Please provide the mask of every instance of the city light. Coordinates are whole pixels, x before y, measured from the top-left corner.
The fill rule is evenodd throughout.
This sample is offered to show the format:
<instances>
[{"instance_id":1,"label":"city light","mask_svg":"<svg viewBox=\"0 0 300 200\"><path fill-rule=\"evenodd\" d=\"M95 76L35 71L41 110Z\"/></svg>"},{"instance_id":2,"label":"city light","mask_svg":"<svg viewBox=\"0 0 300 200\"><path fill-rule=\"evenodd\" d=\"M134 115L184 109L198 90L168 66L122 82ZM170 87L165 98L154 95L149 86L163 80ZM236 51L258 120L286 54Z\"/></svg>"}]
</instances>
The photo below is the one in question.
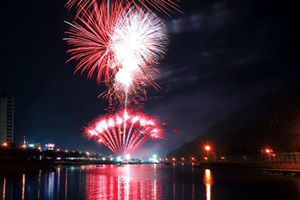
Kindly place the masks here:
<instances>
[{"instance_id":1,"label":"city light","mask_svg":"<svg viewBox=\"0 0 300 200\"><path fill-rule=\"evenodd\" d=\"M159 163L159 160L157 159L157 155L154 154L152 157L152 158L149 159L149 161L155 163Z\"/></svg>"},{"instance_id":2,"label":"city light","mask_svg":"<svg viewBox=\"0 0 300 200\"><path fill-rule=\"evenodd\" d=\"M270 148L266 148L262 150L262 153L264 153L268 156L273 156L273 157L277 156L275 155L273 150Z\"/></svg>"},{"instance_id":3,"label":"city light","mask_svg":"<svg viewBox=\"0 0 300 200\"><path fill-rule=\"evenodd\" d=\"M49 150L53 150L55 146L55 144L51 143L49 143L45 145L46 149Z\"/></svg>"},{"instance_id":4,"label":"city light","mask_svg":"<svg viewBox=\"0 0 300 200\"><path fill-rule=\"evenodd\" d=\"M126 154L125 157L126 160L130 160L131 158L130 154Z\"/></svg>"},{"instance_id":5,"label":"city light","mask_svg":"<svg viewBox=\"0 0 300 200\"><path fill-rule=\"evenodd\" d=\"M273 152L273 150L268 148L267 148L263 151L268 154Z\"/></svg>"},{"instance_id":6,"label":"city light","mask_svg":"<svg viewBox=\"0 0 300 200\"><path fill-rule=\"evenodd\" d=\"M208 145L204 145L206 146L204 147L206 151L210 151L211 149L212 148Z\"/></svg>"},{"instance_id":7,"label":"city light","mask_svg":"<svg viewBox=\"0 0 300 200\"><path fill-rule=\"evenodd\" d=\"M204 160L206 160L207 161L209 157L209 153L211 150L211 146L209 145L205 145L204 148L206 152L206 157L205 155Z\"/></svg>"}]
</instances>

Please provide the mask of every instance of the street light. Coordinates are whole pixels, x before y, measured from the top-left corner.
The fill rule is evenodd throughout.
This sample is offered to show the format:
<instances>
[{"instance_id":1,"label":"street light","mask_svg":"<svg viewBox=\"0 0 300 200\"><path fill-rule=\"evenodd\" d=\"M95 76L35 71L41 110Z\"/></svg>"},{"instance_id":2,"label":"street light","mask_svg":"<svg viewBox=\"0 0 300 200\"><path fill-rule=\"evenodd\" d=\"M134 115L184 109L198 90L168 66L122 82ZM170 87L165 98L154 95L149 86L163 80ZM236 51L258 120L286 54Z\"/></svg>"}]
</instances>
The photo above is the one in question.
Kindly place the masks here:
<instances>
[{"instance_id":1,"label":"street light","mask_svg":"<svg viewBox=\"0 0 300 200\"><path fill-rule=\"evenodd\" d=\"M205 160L209 160L208 159L209 152L211 149L210 145L205 145L204 148L206 152L206 155Z\"/></svg>"},{"instance_id":2,"label":"street light","mask_svg":"<svg viewBox=\"0 0 300 200\"><path fill-rule=\"evenodd\" d=\"M273 150L268 148L266 148L265 150L265 154L266 152L268 154L273 152Z\"/></svg>"},{"instance_id":3,"label":"street light","mask_svg":"<svg viewBox=\"0 0 300 200\"><path fill-rule=\"evenodd\" d=\"M205 149L207 152L211 150L211 148L208 144L207 146L206 144Z\"/></svg>"}]
</instances>

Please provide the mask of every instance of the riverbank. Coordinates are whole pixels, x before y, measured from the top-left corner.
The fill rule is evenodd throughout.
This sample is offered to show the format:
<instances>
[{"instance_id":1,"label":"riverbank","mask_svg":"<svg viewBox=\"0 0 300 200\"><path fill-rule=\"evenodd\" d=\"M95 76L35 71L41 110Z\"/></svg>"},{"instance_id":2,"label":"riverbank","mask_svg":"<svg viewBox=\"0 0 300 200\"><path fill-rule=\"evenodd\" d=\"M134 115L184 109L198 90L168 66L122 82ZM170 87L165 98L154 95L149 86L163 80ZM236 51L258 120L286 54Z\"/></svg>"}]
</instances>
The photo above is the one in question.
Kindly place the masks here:
<instances>
[{"instance_id":1,"label":"riverbank","mask_svg":"<svg viewBox=\"0 0 300 200\"><path fill-rule=\"evenodd\" d=\"M195 164L196 169L197 168L222 170L234 172L239 172L251 174L255 173L262 174L280 175L298 177L300 178L300 164L296 164L270 163L240 163L220 162L204 162Z\"/></svg>"},{"instance_id":2,"label":"riverbank","mask_svg":"<svg viewBox=\"0 0 300 200\"><path fill-rule=\"evenodd\" d=\"M54 160L29 160L31 161L25 160L10 160L6 159L4 160L0 160L0 175L7 174L20 174L38 171L41 170L52 170L59 166L70 166L91 165L98 165L102 164L106 165L113 164L120 164L116 162L107 161L95 160L76 160L68 161L58 160L60 161Z\"/></svg>"},{"instance_id":3,"label":"riverbank","mask_svg":"<svg viewBox=\"0 0 300 200\"><path fill-rule=\"evenodd\" d=\"M18 160L8 161L6 160L5 162L1 160L0 169L0 175L4 175L3 174L7 175L12 174L19 174L33 172L40 170L54 169L53 168L53 162L44 160L42 161L36 160L38 161L32 161Z\"/></svg>"},{"instance_id":4,"label":"riverbank","mask_svg":"<svg viewBox=\"0 0 300 200\"><path fill-rule=\"evenodd\" d=\"M271 163L241 163L219 162L201 162L194 165L195 168L206 169L210 169L226 171L232 172L252 174L267 174L289 176L296 177L300 178L300 164L293 164ZM101 164L119 164L117 163L98 161L83 161L79 160L73 161L61 161L43 160L29 161L23 160L5 161L1 160L0 169L0 175L5 174L19 174L32 172L40 170L49 170L53 169L58 166L82 165Z\"/></svg>"}]
</instances>

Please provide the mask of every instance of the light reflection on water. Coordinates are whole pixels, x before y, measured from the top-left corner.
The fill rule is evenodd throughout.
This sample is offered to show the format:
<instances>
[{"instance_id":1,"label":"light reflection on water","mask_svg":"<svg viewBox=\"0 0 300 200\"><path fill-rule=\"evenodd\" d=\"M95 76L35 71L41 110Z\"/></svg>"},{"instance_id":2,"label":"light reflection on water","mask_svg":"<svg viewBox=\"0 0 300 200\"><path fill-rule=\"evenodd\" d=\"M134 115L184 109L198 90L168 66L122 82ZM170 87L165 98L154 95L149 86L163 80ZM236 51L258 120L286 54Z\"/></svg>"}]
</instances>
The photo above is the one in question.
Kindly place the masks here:
<instances>
[{"instance_id":1,"label":"light reflection on water","mask_svg":"<svg viewBox=\"0 0 300 200\"><path fill-rule=\"evenodd\" d=\"M151 173L153 173L153 176L149 177L139 169L139 166L130 165L126 165L122 167L109 166L105 166L97 168L92 168L87 170L86 185L86 196L88 200L97 199L122 199L126 200L137 199L154 199L161 200L161 181L159 181L155 178L152 177L156 177L156 165L152 166L149 165L146 169L145 167L144 170L151 169Z\"/></svg>"},{"instance_id":2,"label":"light reflection on water","mask_svg":"<svg viewBox=\"0 0 300 200\"><path fill-rule=\"evenodd\" d=\"M3 200L18 199L47 199L68 200L81 199L92 200L96 199L127 200L175 200L180 199L184 200L189 199L193 200L200 199L212 200L213 199L279 199L283 197L286 199L298 199L300 192L299 190L300 180L295 178L280 177L239 175L209 170L196 169L193 165L183 164L175 164L170 166L160 165L125 165L121 166L113 165L59 167L51 171L40 171L36 173L25 174L10 176L0 176L0 196Z\"/></svg>"},{"instance_id":3,"label":"light reflection on water","mask_svg":"<svg viewBox=\"0 0 300 200\"><path fill-rule=\"evenodd\" d=\"M26 199L25 198L25 174L23 174L22 177L22 200Z\"/></svg>"},{"instance_id":4,"label":"light reflection on water","mask_svg":"<svg viewBox=\"0 0 300 200\"><path fill-rule=\"evenodd\" d=\"M64 176L65 180L64 192L65 196L64 194L65 199L68 199L68 191L67 193L68 189L67 191L68 181L68 169L66 169L65 172L65 178Z\"/></svg>"},{"instance_id":5,"label":"light reflection on water","mask_svg":"<svg viewBox=\"0 0 300 200\"><path fill-rule=\"evenodd\" d=\"M6 196L6 179L4 176L3 181L3 183L2 188L3 186L2 193L2 199L4 200Z\"/></svg>"},{"instance_id":6,"label":"light reflection on water","mask_svg":"<svg viewBox=\"0 0 300 200\"><path fill-rule=\"evenodd\" d=\"M211 196L213 180L211 172L211 170L207 169L205 169L204 178L204 182L206 189L206 200L211 200Z\"/></svg>"}]
</instances>

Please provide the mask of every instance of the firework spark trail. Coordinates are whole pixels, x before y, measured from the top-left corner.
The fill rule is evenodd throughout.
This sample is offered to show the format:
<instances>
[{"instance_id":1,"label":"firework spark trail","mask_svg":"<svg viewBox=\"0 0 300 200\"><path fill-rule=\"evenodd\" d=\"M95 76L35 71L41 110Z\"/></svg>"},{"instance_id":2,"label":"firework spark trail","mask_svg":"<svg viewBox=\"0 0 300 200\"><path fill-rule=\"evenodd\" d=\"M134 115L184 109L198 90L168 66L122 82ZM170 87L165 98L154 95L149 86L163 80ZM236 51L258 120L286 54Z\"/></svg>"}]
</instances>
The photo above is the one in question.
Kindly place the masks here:
<instances>
[{"instance_id":1,"label":"firework spark trail","mask_svg":"<svg viewBox=\"0 0 300 200\"><path fill-rule=\"evenodd\" d=\"M96 2L92 11L84 10L81 16L79 16L75 22L69 23L70 29L66 32L69 36L66 40L68 44L74 47L66 51L71 54L71 58L67 62L73 60L79 61L76 67L75 72L81 71L81 73L87 72L88 78L91 78L95 73L97 78L98 83L104 82L108 87L107 93L103 95L106 98L118 99L121 103L129 94L133 96L142 96L146 97L146 92L145 88L150 84L157 89L158 87L154 80L154 74L159 72L154 67L165 52L168 39L165 26L162 21L155 17L149 12L134 8L131 4L111 4L111 11L109 15L107 12L107 3L102 3L99 7Z\"/></svg>"},{"instance_id":2,"label":"firework spark trail","mask_svg":"<svg viewBox=\"0 0 300 200\"><path fill-rule=\"evenodd\" d=\"M113 140L109 140L110 134L106 134L101 138L99 138L99 142L105 142L107 146L109 146L111 150L115 151L117 149L115 149L116 147L113 143L112 145ZM99 124L95 127L95 131L90 133L92 133L92 134L96 135L99 133L97 132L103 131L103 130L102 126L104 125L103 122L100 124Z\"/></svg>"},{"instance_id":3,"label":"firework spark trail","mask_svg":"<svg viewBox=\"0 0 300 200\"><path fill-rule=\"evenodd\" d=\"M81 11L81 9L88 8L92 6L97 0L67 0L66 5L65 3L65 7L69 8L69 9L73 7L74 6L78 7L79 10L77 11Z\"/></svg>"},{"instance_id":4,"label":"firework spark trail","mask_svg":"<svg viewBox=\"0 0 300 200\"><path fill-rule=\"evenodd\" d=\"M168 39L164 23L155 15L151 11L147 11L139 6L141 5L147 8L147 4L163 12L169 7L176 8L176 3L169 1L145 1L141 0L123 1L104 1L99 5L97 0L68 0L66 6L70 8L75 5L77 6L77 14L75 19L72 23L66 22L70 27L66 33L68 36L65 40L74 47L66 51L72 55L68 61L79 61L75 68L75 72L87 73L88 78L95 76L98 84L105 83L109 90L103 96L107 98L110 104L115 101L124 108L114 114L104 116L96 119L86 128L84 132L87 137L96 139L98 143L106 146L113 152L120 155L122 153L126 154L132 152L149 139L156 140L161 139L164 133L159 124L155 118L138 112L128 111L127 107L132 107L130 102L134 102L135 106L139 104L139 100L146 98L146 92L145 88L150 85L157 89L160 88L155 82L155 74L159 72L154 66L158 64L158 60L164 55Z\"/></svg>"},{"instance_id":5,"label":"firework spark trail","mask_svg":"<svg viewBox=\"0 0 300 200\"><path fill-rule=\"evenodd\" d=\"M113 89L113 93L109 93L115 95L121 99L125 99L125 110L128 103L128 95L135 96L139 96L142 98L146 98L146 92L145 88L150 84L158 90L158 86L154 82L153 74L158 72L153 66L158 64L158 60L165 52L165 47L167 43L167 36L165 27L163 23L148 12L131 8L122 18L122 20L117 21L112 38L111 46L116 56L116 61L120 67L116 74Z\"/></svg>"},{"instance_id":6,"label":"firework spark trail","mask_svg":"<svg viewBox=\"0 0 300 200\"><path fill-rule=\"evenodd\" d=\"M113 134L111 134L111 133L108 129L104 130L108 133L103 135L106 135L107 137L104 136L107 142L107 143L111 148L112 149L115 151L118 151L117 146L118 148L118 145L114 139L113 138Z\"/></svg>"},{"instance_id":7,"label":"firework spark trail","mask_svg":"<svg viewBox=\"0 0 300 200\"><path fill-rule=\"evenodd\" d=\"M152 8L160 12L162 12L168 15L174 11L181 12L180 7L178 3L177 4L178 0L124 0L122 1L125 2L129 3L133 3L139 9L143 7L149 11L152 12ZM80 15L82 10L91 8L96 1L97 3L97 0L67 0L65 6L69 9L76 6L77 8L77 16L79 16ZM122 0L101 0L103 1L107 1L109 5L111 1L114 3L120 3Z\"/></svg>"},{"instance_id":8,"label":"firework spark trail","mask_svg":"<svg viewBox=\"0 0 300 200\"><path fill-rule=\"evenodd\" d=\"M113 91L119 96L124 99L128 93L139 95L137 91L145 92L144 88L149 85L151 85L157 88L157 86L154 82L153 73L158 71L152 66L158 64L158 59L165 53L165 49L167 42L167 36L165 27L163 23L148 12L146 12L132 8L129 9L116 23L114 29L111 40L110 47L114 53L115 57L115 65L118 66L118 70L115 75L115 79L113 87Z\"/></svg>"},{"instance_id":9,"label":"firework spark trail","mask_svg":"<svg viewBox=\"0 0 300 200\"><path fill-rule=\"evenodd\" d=\"M165 49L167 42L167 36L164 24L150 13L134 9L130 9L130 11L126 13L122 20L117 21L112 38L112 48L116 56L117 61L121 67L119 71L116 74L116 89L124 90L124 86L127 88L135 83L143 83L148 85L154 82L151 72L155 69L152 66L157 64L160 57L165 53Z\"/></svg>"},{"instance_id":10,"label":"firework spark trail","mask_svg":"<svg viewBox=\"0 0 300 200\"><path fill-rule=\"evenodd\" d=\"M66 22L70 25L70 29L66 33L69 37L65 38L68 44L74 47L70 49L66 52L71 54L70 58L67 62L74 60L78 61L78 64L76 65L75 72L81 71L81 73L87 72L88 78L91 78L96 73L98 84L102 81L108 84L111 75L115 73L117 69L111 66L110 62L115 59L113 53L109 48L110 38L113 31L114 24L116 23L118 13L123 10L123 5L114 5L113 9L116 10L110 16L109 21L106 14L107 8L107 4L102 4L99 6L95 4L92 11L82 10L82 16L77 18L77 22L70 23Z\"/></svg>"},{"instance_id":11,"label":"firework spark trail","mask_svg":"<svg viewBox=\"0 0 300 200\"><path fill-rule=\"evenodd\" d=\"M143 114L144 113L130 111L120 111L113 115L108 115L102 116L96 119L86 127L85 131L84 131L87 137L95 139L101 144L106 146L113 152L117 155L126 154L132 152L138 148L145 142L149 139L156 140L160 140L163 136L163 131L160 126L157 120L153 117ZM126 129L122 129L122 125L125 121L126 125Z\"/></svg>"}]
</instances>

